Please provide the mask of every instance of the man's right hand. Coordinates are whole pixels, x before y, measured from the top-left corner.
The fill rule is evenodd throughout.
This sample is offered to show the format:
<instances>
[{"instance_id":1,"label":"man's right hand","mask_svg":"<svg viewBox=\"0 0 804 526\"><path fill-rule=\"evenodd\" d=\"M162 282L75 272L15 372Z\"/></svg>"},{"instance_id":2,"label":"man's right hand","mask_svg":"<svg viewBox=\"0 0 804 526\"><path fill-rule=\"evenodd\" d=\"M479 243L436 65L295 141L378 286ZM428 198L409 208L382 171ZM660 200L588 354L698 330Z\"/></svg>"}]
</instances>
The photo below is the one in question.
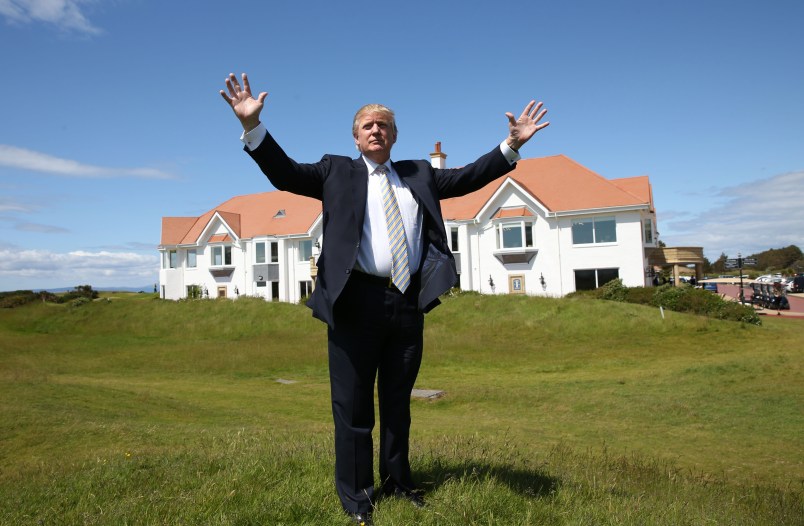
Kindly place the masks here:
<instances>
[{"instance_id":1,"label":"man's right hand","mask_svg":"<svg viewBox=\"0 0 804 526\"><path fill-rule=\"evenodd\" d=\"M264 106L264 101L267 96L267 92L261 92L256 99L252 95L247 75L242 72L242 78L243 86L241 87L233 73L231 73L224 81L228 90L228 94L223 90L219 91L221 95L234 112L236 116L243 126L244 131L248 132L257 127L260 123L260 114Z\"/></svg>"}]
</instances>

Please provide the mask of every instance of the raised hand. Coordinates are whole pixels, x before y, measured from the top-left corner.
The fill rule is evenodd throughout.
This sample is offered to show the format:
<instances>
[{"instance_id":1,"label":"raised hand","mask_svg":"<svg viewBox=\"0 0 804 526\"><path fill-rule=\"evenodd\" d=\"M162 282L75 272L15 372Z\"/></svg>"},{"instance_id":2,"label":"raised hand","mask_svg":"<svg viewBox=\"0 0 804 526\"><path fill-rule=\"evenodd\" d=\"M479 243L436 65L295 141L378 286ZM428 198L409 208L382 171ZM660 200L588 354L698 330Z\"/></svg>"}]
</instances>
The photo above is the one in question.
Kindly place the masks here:
<instances>
[{"instance_id":1,"label":"raised hand","mask_svg":"<svg viewBox=\"0 0 804 526\"><path fill-rule=\"evenodd\" d=\"M532 100L526 106L519 118L515 119L513 114L509 112L505 114L509 122L509 135L506 141L511 148L518 151L520 147L526 143L535 133L549 125L549 121L540 124L540 122L548 110L542 108L544 103Z\"/></svg>"},{"instance_id":2,"label":"raised hand","mask_svg":"<svg viewBox=\"0 0 804 526\"><path fill-rule=\"evenodd\" d=\"M260 121L260 114L264 106L264 101L267 96L266 92L260 92L257 98L253 98L247 74L242 72L242 89L234 74L230 73L225 82L228 91L228 95L224 90L220 90L220 94L234 112L236 116L240 121L245 131L250 131L259 125Z\"/></svg>"}]
</instances>

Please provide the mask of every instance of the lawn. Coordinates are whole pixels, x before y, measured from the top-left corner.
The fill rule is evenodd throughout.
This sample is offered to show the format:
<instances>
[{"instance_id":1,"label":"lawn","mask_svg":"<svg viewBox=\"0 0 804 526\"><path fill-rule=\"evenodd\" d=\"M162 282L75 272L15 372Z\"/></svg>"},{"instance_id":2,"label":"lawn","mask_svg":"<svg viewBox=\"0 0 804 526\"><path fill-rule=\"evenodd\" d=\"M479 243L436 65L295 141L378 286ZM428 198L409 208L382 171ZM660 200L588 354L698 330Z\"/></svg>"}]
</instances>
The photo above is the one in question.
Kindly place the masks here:
<instances>
[{"instance_id":1,"label":"lawn","mask_svg":"<svg viewBox=\"0 0 804 526\"><path fill-rule=\"evenodd\" d=\"M413 400L412 466L427 494L429 507L419 511L394 500L379 503L374 521L379 525L540 524L802 524L804 478L802 321L765 319L762 327L714 320L633 305L586 299L553 299L465 294L449 298L426 318L424 363L416 387L446 392L436 401ZM0 310L0 524L345 524L334 490L325 328L304 307L256 300L168 302L144 294L116 294L82 306L39 304Z\"/></svg>"}]
</instances>

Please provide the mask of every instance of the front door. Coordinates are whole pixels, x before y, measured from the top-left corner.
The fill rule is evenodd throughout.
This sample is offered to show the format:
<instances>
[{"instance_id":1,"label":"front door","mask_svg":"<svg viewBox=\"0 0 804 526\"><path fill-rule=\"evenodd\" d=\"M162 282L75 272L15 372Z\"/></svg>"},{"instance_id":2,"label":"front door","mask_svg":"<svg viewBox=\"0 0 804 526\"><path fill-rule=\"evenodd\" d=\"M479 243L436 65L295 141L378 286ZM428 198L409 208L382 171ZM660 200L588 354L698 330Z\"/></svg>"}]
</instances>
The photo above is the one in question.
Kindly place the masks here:
<instances>
[{"instance_id":1,"label":"front door","mask_svg":"<svg viewBox=\"0 0 804 526\"><path fill-rule=\"evenodd\" d=\"M225 286L219 286L217 290L218 290L218 298L226 298L227 296L227 287Z\"/></svg>"},{"instance_id":2,"label":"front door","mask_svg":"<svg viewBox=\"0 0 804 526\"><path fill-rule=\"evenodd\" d=\"M525 275L509 275L509 294L525 294Z\"/></svg>"}]
</instances>

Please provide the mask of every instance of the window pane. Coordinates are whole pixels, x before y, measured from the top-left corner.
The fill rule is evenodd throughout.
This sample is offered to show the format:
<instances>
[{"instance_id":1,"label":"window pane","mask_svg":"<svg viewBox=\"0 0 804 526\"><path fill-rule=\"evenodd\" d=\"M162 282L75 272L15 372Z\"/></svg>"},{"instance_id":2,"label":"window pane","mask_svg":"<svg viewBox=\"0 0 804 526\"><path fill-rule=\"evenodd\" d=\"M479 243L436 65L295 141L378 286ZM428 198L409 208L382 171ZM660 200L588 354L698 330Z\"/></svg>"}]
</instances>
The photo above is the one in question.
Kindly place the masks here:
<instances>
[{"instance_id":1,"label":"window pane","mask_svg":"<svg viewBox=\"0 0 804 526\"><path fill-rule=\"evenodd\" d=\"M603 243L616 242L616 225L614 217L605 217L601 218L596 218L594 222L595 228L595 243Z\"/></svg>"},{"instance_id":2,"label":"window pane","mask_svg":"<svg viewBox=\"0 0 804 526\"><path fill-rule=\"evenodd\" d=\"M602 286L610 281L619 278L619 273L617 267L612 269L598 269L597 272L598 276L597 277L598 286Z\"/></svg>"},{"instance_id":3,"label":"window pane","mask_svg":"<svg viewBox=\"0 0 804 526\"><path fill-rule=\"evenodd\" d=\"M575 282L576 290L592 290L596 288L595 274L595 270L575 270Z\"/></svg>"},{"instance_id":4,"label":"window pane","mask_svg":"<svg viewBox=\"0 0 804 526\"><path fill-rule=\"evenodd\" d=\"M533 247L533 241L532 224L528 223L525 226L525 246L528 247Z\"/></svg>"},{"instance_id":5,"label":"window pane","mask_svg":"<svg viewBox=\"0 0 804 526\"><path fill-rule=\"evenodd\" d=\"M574 220L572 226L573 244L581 244L592 243L594 242L593 231L593 223L591 219L589 220Z\"/></svg>"},{"instance_id":6,"label":"window pane","mask_svg":"<svg viewBox=\"0 0 804 526\"><path fill-rule=\"evenodd\" d=\"M271 263L278 263L278 243L276 242L271 242L270 246L271 250Z\"/></svg>"},{"instance_id":7,"label":"window pane","mask_svg":"<svg viewBox=\"0 0 804 526\"><path fill-rule=\"evenodd\" d=\"M308 240L304 241L299 241L299 261L308 261L311 256L312 258L312 240Z\"/></svg>"},{"instance_id":8,"label":"window pane","mask_svg":"<svg viewBox=\"0 0 804 526\"><path fill-rule=\"evenodd\" d=\"M187 266L190 268L195 268L197 265L197 254L196 249L190 249L187 253Z\"/></svg>"},{"instance_id":9,"label":"window pane","mask_svg":"<svg viewBox=\"0 0 804 526\"><path fill-rule=\"evenodd\" d=\"M644 243L653 243L653 236L652 219L644 219Z\"/></svg>"},{"instance_id":10,"label":"window pane","mask_svg":"<svg viewBox=\"0 0 804 526\"><path fill-rule=\"evenodd\" d=\"M232 253L231 248L230 246L226 246L225 248L224 246L224 255L225 253L224 264L227 265L231 265L232 263Z\"/></svg>"},{"instance_id":11,"label":"window pane","mask_svg":"<svg viewBox=\"0 0 804 526\"><path fill-rule=\"evenodd\" d=\"M458 233L458 228L452 228L451 231L451 248L452 252L457 252L461 249L459 248Z\"/></svg>"},{"instance_id":12,"label":"window pane","mask_svg":"<svg viewBox=\"0 0 804 526\"><path fill-rule=\"evenodd\" d=\"M222 247L218 246L212 248L212 266L220 266L223 264L222 253Z\"/></svg>"},{"instance_id":13,"label":"window pane","mask_svg":"<svg viewBox=\"0 0 804 526\"><path fill-rule=\"evenodd\" d=\"M502 240L503 248L518 248L522 247L522 234L521 225L517 222L512 224L506 224L502 225Z\"/></svg>"},{"instance_id":14,"label":"window pane","mask_svg":"<svg viewBox=\"0 0 804 526\"><path fill-rule=\"evenodd\" d=\"M256 249L255 256L255 263L265 263L265 258L266 254L265 249L265 243L259 242L261 243L256 243L255 248Z\"/></svg>"},{"instance_id":15,"label":"window pane","mask_svg":"<svg viewBox=\"0 0 804 526\"><path fill-rule=\"evenodd\" d=\"M169 267L172 268L177 268L178 266L178 256L177 251L173 250L169 252Z\"/></svg>"}]
</instances>

